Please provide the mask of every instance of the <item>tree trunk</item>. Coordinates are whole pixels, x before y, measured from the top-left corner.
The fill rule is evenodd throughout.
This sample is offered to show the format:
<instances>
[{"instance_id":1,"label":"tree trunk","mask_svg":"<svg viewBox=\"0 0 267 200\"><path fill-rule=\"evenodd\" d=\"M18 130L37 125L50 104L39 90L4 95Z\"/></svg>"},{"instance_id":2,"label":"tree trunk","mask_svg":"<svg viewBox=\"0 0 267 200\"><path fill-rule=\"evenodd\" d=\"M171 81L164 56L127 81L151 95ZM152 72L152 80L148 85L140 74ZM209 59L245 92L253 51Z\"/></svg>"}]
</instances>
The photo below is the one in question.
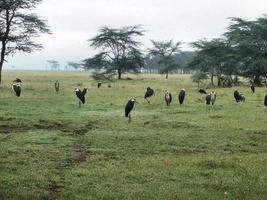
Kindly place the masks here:
<instances>
[{"instance_id":1,"label":"tree trunk","mask_svg":"<svg viewBox=\"0 0 267 200\"><path fill-rule=\"evenodd\" d=\"M120 67L118 70L118 79L120 80L121 79L121 75L122 73Z\"/></svg>"},{"instance_id":2,"label":"tree trunk","mask_svg":"<svg viewBox=\"0 0 267 200\"><path fill-rule=\"evenodd\" d=\"M5 56L6 46L5 42L2 41L2 47L0 57L0 85L2 81L2 69L4 61Z\"/></svg>"},{"instance_id":3,"label":"tree trunk","mask_svg":"<svg viewBox=\"0 0 267 200\"><path fill-rule=\"evenodd\" d=\"M217 79L218 77L218 87L222 86L221 85L221 78L218 74Z\"/></svg>"},{"instance_id":4,"label":"tree trunk","mask_svg":"<svg viewBox=\"0 0 267 200\"><path fill-rule=\"evenodd\" d=\"M214 74L212 72L211 77L211 83L213 87L214 85Z\"/></svg>"},{"instance_id":5,"label":"tree trunk","mask_svg":"<svg viewBox=\"0 0 267 200\"><path fill-rule=\"evenodd\" d=\"M261 86L260 75L255 75L253 82L255 86L256 85Z\"/></svg>"},{"instance_id":6,"label":"tree trunk","mask_svg":"<svg viewBox=\"0 0 267 200\"><path fill-rule=\"evenodd\" d=\"M166 79L168 79L168 70L166 73Z\"/></svg>"},{"instance_id":7,"label":"tree trunk","mask_svg":"<svg viewBox=\"0 0 267 200\"><path fill-rule=\"evenodd\" d=\"M234 82L235 85L238 85L238 75L235 75Z\"/></svg>"}]
</instances>

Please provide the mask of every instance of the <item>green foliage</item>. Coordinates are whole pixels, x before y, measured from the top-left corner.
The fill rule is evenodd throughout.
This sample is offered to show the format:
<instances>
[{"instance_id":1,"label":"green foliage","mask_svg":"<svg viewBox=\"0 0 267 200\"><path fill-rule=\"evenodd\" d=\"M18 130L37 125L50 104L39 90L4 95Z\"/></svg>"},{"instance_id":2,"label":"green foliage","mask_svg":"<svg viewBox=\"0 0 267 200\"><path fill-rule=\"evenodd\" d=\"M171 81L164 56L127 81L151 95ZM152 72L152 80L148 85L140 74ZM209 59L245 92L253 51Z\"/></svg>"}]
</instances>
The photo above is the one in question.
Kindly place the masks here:
<instances>
[{"instance_id":1,"label":"green foliage","mask_svg":"<svg viewBox=\"0 0 267 200\"><path fill-rule=\"evenodd\" d=\"M23 52L30 53L34 50L40 50L42 47L42 45L33 40L38 37L40 33L50 33L49 27L47 26L47 22L39 17L35 14L29 12L36 7L37 4L41 2L41 0L0 0L0 41L1 45L0 64L0 84L1 82L1 73L4 60L7 55L13 54L17 51L21 51Z\"/></svg>"},{"instance_id":2,"label":"green foliage","mask_svg":"<svg viewBox=\"0 0 267 200\"><path fill-rule=\"evenodd\" d=\"M172 40L164 42L162 41L157 41L151 40L153 46L152 48L147 51L149 51L149 55L153 56L157 56L158 62L158 63L161 67L159 71L161 73L166 74L166 78L168 78L168 73L178 68L178 62L174 59L175 55L176 54L180 52L179 48L180 48L181 43L179 42L174 43Z\"/></svg>"},{"instance_id":3,"label":"green foliage","mask_svg":"<svg viewBox=\"0 0 267 200\"><path fill-rule=\"evenodd\" d=\"M218 86L224 85L226 79L227 84L238 83L232 77L242 76L250 78L252 83L255 85L261 85L263 80L267 77L267 39L266 35L267 31L267 17L265 16L253 21L246 20L239 18L231 18L231 23L228 28L228 30L224 35L224 37L217 39L213 39L209 41L205 40L200 40L191 44L197 50L195 56L192 61L188 64L188 68L202 71L210 74L212 85L213 83L213 77L217 75L218 82Z\"/></svg>"},{"instance_id":4,"label":"green foliage","mask_svg":"<svg viewBox=\"0 0 267 200\"><path fill-rule=\"evenodd\" d=\"M208 75L205 73L200 71L195 73L191 76L193 82L199 83L198 84L198 88L201 82L206 80L207 78L208 80Z\"/></svg>"},{"instance_id":5,"label":"green foliage","mask_svg":"<svg viewBox=\"0 0 267 200\"><path fill-rule=\"evenodd\" d=\"M121 78L121 74L125 72L138 72L138 69L144 65L144 58L140 48L141 43L136 40L136 37L144 36L144 31L141 26L130 26L119 29L115 29L107 27L104 27L99 30L99 34L93 38L89 40L92 43L89 45L97 49L101 49L100 53L96 54L94 57L86 59L82 62L85 68L90 69L102 70L106 73L111 73L117 71L119 80Z\"/></svg>"},{"instance_id":6,"label":"green foliage","mask_svg":"<svg viewBox=\"0 0 267 200\"><path fill-rule=\"evenodd\" d=\"M261 85L260 77L267 77L267 36L266 38L267 30L267 15L254 21L246 20L239 18L231 18L232 24L228 27L228 31L225 35L231 43L237 50L238 55L242 64L241 72L240 74L251 79L256 85Z\"/></svg>"}]
</instances>

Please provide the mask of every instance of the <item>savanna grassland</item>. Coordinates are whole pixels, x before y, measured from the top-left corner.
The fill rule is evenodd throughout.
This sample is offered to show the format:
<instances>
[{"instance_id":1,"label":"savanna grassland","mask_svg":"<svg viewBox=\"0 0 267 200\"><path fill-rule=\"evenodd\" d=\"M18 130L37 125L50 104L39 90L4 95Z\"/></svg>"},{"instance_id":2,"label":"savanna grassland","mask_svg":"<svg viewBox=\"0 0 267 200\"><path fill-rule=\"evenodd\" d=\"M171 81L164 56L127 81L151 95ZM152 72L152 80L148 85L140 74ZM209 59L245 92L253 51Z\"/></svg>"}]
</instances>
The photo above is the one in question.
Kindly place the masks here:
<instances>
[{"instance_id":1,"label":"savanna grassland","mask_svg":"<svg viewBox=\"0 0 267 200\"><path fill-rule=\"evenodd\" d=\"M188 76L171 75L168 80L159 75L144 75L132 76L133 80L121 80L111 84L111 88L107 88L107 83L103 83L99 90L96 86L97 82L92 79L88 73L70 72L32 72L4 71L3 82L0 88L0 199L160 199L267 199L267 113L263 105L263 99L267 91L267 87L257 88L254 95L248 86L225 88L213 88L217 93L217 100L213 109L206 109L203 96L197 92L197 87ZM133 110L131 124L124 116L124 107L130 96L135 96L139 102ZM74 87L89 87L86 102L79 110ZM17 77L22 79L22 95L18 99L11 91L10 83ZM156 96L152 97L150 106L143 98L147 85L155 89ZM163 89L167 89L173 94L173 101L170 107L166 107L163 96ZM236 88L246 96L246 102L237 104L234 100L233 92ZM186 89L185 105L178 105L177 94L182 87ZM56 95L54 88L54 80L60 81L60 93Z\"/></svg>"}]
</instances>

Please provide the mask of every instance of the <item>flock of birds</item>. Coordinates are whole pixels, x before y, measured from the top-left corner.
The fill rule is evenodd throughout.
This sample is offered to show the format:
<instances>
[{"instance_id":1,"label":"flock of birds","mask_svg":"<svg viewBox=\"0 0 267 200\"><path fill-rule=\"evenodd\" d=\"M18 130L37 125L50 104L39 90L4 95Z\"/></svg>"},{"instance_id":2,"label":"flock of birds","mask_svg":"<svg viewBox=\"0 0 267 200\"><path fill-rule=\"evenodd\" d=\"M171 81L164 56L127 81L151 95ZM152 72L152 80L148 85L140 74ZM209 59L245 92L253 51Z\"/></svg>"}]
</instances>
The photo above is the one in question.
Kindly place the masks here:
<instances>
[{"instance_id":1,"label":"flock of birds","mask_svg":"<svg viewBox=\"0 0 267 200\"><path fill-rule=\"evenodd\" d=\"M216 100L216 92L212 91L208 93L207 91L203 89L199 89L198 93L206 95L205 100L206 105L210 105L213 106ZM131 121L131 116L130 114L134 107L135 103L138 103L136 99L137 98L131 97L128 101L125 107L125 117L127 117L130 123ZM85 103L85 96L89 88L85 88L82 90L78 88L74 88L76 89L74 90L79 101L79 107L80 107L82 106L80 105ZM12 89L17 97L20 97L21 93L21 83L22 83L21 79L17 78L13 81L12 85ZM147 89L144 96L144 98L150 105L150 98L156 95L154 91L151 87L147 87ZM164 90L165 94L164 95L165 101L167 106L171 106L170 105L172 101L172 95L168 90ZM245 96L237 91L238 90L234 91L234 97L237 103L238 102L245 102ZM181 89L178 95L178 100L181 106L184 102L186 92L185 89ZM56 93L59 93L59 89L60 85L58 81L57 80L54 84ZM264 106L267 107L267 95L265 95L264 102ZM251 87L252 92L255 93L255 88L253 84ZM101 87L101 82L100 81L97 85L97 89ZM112 85L108 85L109 88Z\"/></svg>"},{"instance_id":2,"label":"flock of birds","mask_svg":"<svg viewBox=\"0 0 267 200\"><path fill-rule=\"evenodd\" d=\"M201 94L205 94L206 95L205 100L206 105L210 105L213 106L216 100L216 92L214 91L209 92L209 93L205 90L200 88L198 92ZM131 121L131 117L130 113L134 107L135 103L138 103L134 97L131 97L129 101L127 103L125 107L125 117L127 117L129 118L129 122ZM147 87L147 89L145 93L144 98L150 105L150 100L147 98L149 98L156 95L154 91L151 87ZM238 92L240 91L235 90L234 93L234 97L237 103L238 102L245 102L245 96L242 94ZM185 89L181 89L178 95L178 100L181 106L183 104L185 97L186 92ZM165 90L165 96L164 94L166 105L169 106L172 101L172 94L167 90ZM265 95L264 102L265 107L267 107L267 95ZM252 92L255 93L255 87L253 84L251 87Z\"/></svg>"}]
</instances>

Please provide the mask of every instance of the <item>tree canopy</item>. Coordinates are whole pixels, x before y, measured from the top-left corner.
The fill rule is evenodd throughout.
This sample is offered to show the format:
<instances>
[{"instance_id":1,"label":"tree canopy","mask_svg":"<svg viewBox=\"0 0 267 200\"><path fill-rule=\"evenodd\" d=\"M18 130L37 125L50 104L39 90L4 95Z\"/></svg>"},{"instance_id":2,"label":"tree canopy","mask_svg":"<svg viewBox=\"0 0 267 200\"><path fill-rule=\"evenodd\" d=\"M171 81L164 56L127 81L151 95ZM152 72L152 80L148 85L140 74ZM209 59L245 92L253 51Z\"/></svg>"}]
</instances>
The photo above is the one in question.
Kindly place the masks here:
<instances>
[{"instance_id":1,"label":"tree canopy","mask_svg":"<svg viewBox=\"0 0 267 200\"><path fill-rule=\"evenodd\" d=\"M241 19L242 18L230 18L231 22L225 34L220 38L209 40L200 40L191 44L196 50L196 54L192 60L188 65L189 68L202 71L210 75L212 85L213 83L213 77L216 76L218 80L218 86L220 86L223 81L229 85L232 85L229 83L237 83L237 76L243 76L248 78L256 85L262 85L262 78L267 78L267 16L265 16L253 21ZM231 78L234 74L235 79Z\"/></svg>"},{"instance_id":2,"label":"tree canopy","mask_svg":"<svg viewBox=\"0 0 267 200\"><path fill-rule=\"evenodd\" d=\"M140 48L141 44L137 39L139 37L144 35L145 31L140 25L136 26L130 26L124 27L117 29L106 27L101 28L96 36L89 40L91 46L96 49L100 50L98 54L90 58L83 60L83 64L85 68L90 69L95 69L100 71L104 71L104 73L112 73L117 72L119 80L123 72L138 72L138 69L144 65L144 57L142 52Z\"/></svg>"},{"instance_id":3,"label":"tree canopy","mask_svg":"<svg viewBox=\"0 0 267 200\"><path fill-rule=\"evenodd\" d=\"M13 54L17 51L21 51L23 52L30 53L34 50L40 50L43 46L32 39L38 37L40 33L50 33L50 31L46 21L30 11L35 8L37 4L43 0L0 0L0 43L1 47L0 60L0 84L1 82L1 74L4 61L6 56Z\"/></svg>"},{"instance_id":4,"label":"tree canopy","mask_svg":"<svg viewBox=\"0 0 267 200\"><path fill-rule=\"evenodd\" d=\"M177 69L178 65L179 65L174 58L174 55L180 52L180 47L181 43L179 42L173 42L173 40L165 41L159 41L151 40L153 46L152 48L148 50L150 55L159 57L158 58L158 63L161 67L160 69L160 73L162 73L166 74L166 78L168 78L168 75L172 70Z\"/></svg>"}]
</instances>

